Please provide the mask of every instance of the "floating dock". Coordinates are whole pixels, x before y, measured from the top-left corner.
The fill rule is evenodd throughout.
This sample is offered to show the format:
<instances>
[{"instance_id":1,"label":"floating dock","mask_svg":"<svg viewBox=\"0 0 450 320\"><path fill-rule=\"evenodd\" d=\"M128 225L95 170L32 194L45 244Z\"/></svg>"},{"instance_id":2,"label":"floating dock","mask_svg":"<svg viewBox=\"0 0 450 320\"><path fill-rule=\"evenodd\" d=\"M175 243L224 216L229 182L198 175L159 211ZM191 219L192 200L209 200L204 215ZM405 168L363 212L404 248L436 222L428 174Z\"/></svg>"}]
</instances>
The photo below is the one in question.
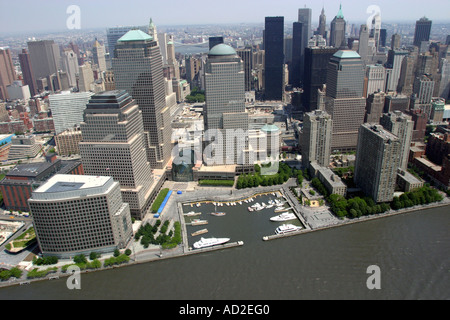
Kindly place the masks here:
<instances>
[{"instance_id":1,"label":"floating dock","mask_svg":"<svg viewBox=\"0 0 450 320\"><path fill-rule=\"evenodd\" d=\"M199 230L197 231L192 233L191 236L195 236L207 233L209 231L206 229L201 229L203 230Z\"/></svg>"}]
</instances>

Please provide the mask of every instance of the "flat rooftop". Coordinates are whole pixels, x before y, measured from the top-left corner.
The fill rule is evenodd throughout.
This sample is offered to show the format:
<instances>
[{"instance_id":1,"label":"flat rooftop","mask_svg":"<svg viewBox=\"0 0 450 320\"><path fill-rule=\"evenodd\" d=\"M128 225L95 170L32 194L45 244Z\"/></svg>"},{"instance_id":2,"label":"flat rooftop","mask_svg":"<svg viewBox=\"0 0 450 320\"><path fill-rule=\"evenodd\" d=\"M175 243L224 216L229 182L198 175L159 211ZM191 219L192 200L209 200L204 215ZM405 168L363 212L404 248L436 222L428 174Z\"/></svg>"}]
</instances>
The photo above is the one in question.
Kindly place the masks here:
<instances>
[{"instance_id":1,"label":"flat rooftop","mask_svg":"<svg viewBox=\"0 0 450 320\"><path fill-rule=\"evenodd\" d=\"M33 192L36 193L46 193L44 192L55 193L73 191L77 191L87 189L102 187L110 180L112 180L112 177L98 176L79 175L63 174L57 174L51 178L45 183L40 187Z\"/></svg>"}]
</instances>

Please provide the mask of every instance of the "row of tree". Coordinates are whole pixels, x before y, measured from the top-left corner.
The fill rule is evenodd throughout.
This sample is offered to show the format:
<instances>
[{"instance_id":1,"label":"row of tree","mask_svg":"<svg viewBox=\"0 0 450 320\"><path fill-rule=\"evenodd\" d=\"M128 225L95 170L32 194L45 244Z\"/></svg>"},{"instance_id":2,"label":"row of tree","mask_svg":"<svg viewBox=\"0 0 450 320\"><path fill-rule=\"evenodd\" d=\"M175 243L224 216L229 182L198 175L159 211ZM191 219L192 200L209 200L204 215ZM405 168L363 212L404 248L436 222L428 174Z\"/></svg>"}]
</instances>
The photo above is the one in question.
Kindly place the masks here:
<instances>
[{"instance_id":1,"label":"row of tree","mask_svg":"<svg viewBox=\"0 0 450 320\"><path fill-rule=\"evenodd\" d=\"M261 167L257 164L255 164L255 174L243 174L238 177L236 184L236 188L239 189L249 188L261 186L269 186L282 184L288 180L293 174L292 170L289 166L280 161L277 173L272 175L267 175L261 174Z\"/></svg>"}]
</instances>

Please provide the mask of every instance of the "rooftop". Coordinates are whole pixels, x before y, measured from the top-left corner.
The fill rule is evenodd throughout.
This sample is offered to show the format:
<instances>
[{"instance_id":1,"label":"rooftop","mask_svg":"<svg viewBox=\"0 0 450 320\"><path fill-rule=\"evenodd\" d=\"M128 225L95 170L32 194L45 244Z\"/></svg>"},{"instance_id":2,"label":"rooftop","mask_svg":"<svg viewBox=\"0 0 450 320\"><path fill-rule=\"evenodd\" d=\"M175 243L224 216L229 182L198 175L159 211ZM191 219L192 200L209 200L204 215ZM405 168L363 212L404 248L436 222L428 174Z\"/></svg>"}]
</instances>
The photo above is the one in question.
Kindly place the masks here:
<instances>
[{"instance_id":1,"label":"rooftop","mask_svg":"<svg viewBox=\"0 0 450 320\"><path fill-rule=\"evenodd\" d=\"M130 30L117 41L120 42L139 41L153 40L153 38L151 36L144 32L140 30Z\"/></svg>"},{"instance_id":2,"label":"rooftop","mask_svg":"<svg viewBox=\"0 0 450 320\"><path fill-rule=\"evenodd\" d=\"M362 58L361 57L356 51L350 50L339 50L332 56L343 59Z\"/></svg>"},{"instance_id":3,"label":"rooftop","mask_svg":"<svg viewBox=\"0 0 450 320\"><path fill-rule=\"evenodd\" d=\"M212 56L220 56L233 55L237 55L236 51L230 46L222 43L215 46L209 51L209 55Z\"/></svg>"}]
</instances>

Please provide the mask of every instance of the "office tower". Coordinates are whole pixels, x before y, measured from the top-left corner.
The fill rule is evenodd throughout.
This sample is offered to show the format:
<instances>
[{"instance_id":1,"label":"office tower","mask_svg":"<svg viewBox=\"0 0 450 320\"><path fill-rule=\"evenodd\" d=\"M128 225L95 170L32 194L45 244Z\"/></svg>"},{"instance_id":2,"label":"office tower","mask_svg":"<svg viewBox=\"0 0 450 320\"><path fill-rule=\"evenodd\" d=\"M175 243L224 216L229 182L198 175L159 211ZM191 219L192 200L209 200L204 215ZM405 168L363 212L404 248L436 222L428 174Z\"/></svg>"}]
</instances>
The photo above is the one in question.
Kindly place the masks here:
<instances>
[{"instance_id":1,"label":"office tower","mask_svg":"<svg viewBox=\"0 0 450 320\"><path fill-rule=\"evenodd\" d=\"M340 6L338 13L332 21L330 25L330 46L335 47L339 49L346 46L345 38L346 24L342 11L342 7Z\"/></svg>"},{"instance_id":2,"label":"office tower","mask_svg":"<svg viewBox=\"0 0 450 320\"><path fill-rule=\"evenodd\" d=\"M293 25L292 51L292 60L291 67L289 72L290 80L290 84L295 88L300 88L303 78L302 70L302 66L305 62L304 53L306 48L304 38L305 34L304 29L304 24L300 22L294 22Z\"/></svg>"},{"instance_id":3,"label":"office tower","mask_svg":"<svg viewBox=\"0 0 450 320\"><path fill-rule=\"evenodd\" d=\"M331 58L328 64L326 90L326 103L325 110L332 116L333 122L332 151L337 150L341 151L350 150L355 150L357 145L359 127L364 121L366 102L364 95L364 80L365 72L363 64L359 55L355 51L347 50L338 50Z\"/></svg>"},{"instance_id":4,"label":"office tower","mask_svg":"<svg viewBox=\"0 0 450 320\"><path fill-rule=\"evenodd\" d=\"M37 94L36 87L36 83L33 72L32 71L30 57L28 52L26 49L22 49L22 52L18 54L22 75L25 85L29 86L31 96L33 96Z\"/></svg>"},{"instance_id":5,"label":"office tower","mask_svg":"<svg viewBox=\"0 0 450 320\"><path fill-rule=\"evenodd\" d=\"M252 91L253 89L252 68L253 70L253 55L252 48L246 48L244 49L239 49L238 48L237 53L241 58L244 64L245 82L245 91Z\"/></svg>"},{"instance_id":6,"label":"office tower","mask_svg":"<svg viewBox=\"0 0 450 320\"><path fill-rule=\"evenodd\" d=\"M371 37L374 41L375 47L374 53L376 53L378 51L380 39L381 21L381 17L379 13L376 13L373 17L372 21L371 30Z\"/></svg>"},{"instance_id":7,"label":"office tower","mask_svg":"<svg viewBox=\"0 0 450 320\"><path fill-rule=\"evenodd\" d=\"M111 59L114 58L115 47L118 40L128 32L128 31L133 30L140 30L143 32L148 33L148 26L121 26L119 27L108 28L107 31L107 37L108 51L111 58Z\"/></svg>"},{"instance_id":8,"label":"office tower","mask_svg":"<svg viewBox=\"0 0 450 320\"><path fill-rule=\"evenodd\" d=\"M416 25L415 29L414 40L413 42L414 46L421 47L423 41L429 41L430 39L430 35L431 31L432 21L424 17L417 21L416 20Z\"/></svg>"},{"instance_id":9,"label":"office tower","mask_svg":"<svg viewBox=\"0 0 450 320\"><path fill-rule=\"evenodd\" d=\"M167 34L165 33L158 33L157 35L158 43L160 47L162 57L163 61L163 65L167 65L167 44L169 40L168 38L169 38Z\"/></svg>"},{"instance_id":10,"label":"office tower","mask_svg":"<svg viewBox=\"0 0 450 320\"><path fill-rule=\"evenodd\" d=\"M147 150L147 156L150 162L152 168L163 169L171 157L171 129L170 108L166 106L165 87L161 54L158 44L147 34L139 30L131 30L118 40L116 45L115 58L113 58L112 63L115 79L116 89L125 90L133 97L142 112L144 130L147 134L148 143Z\"/></svg>"},{"instance_id":11,"label":"office tower","mask_svg":"<svg viewBox=\"0 0 450 320\"><path fill-rule=\"evenodd\" d=\"M47 79L47 84L48 90L53 91L57 91L61 89L59 76L58 72L60 65L60 57L59 48L57 44L55 44L53 40L43 40L39 41L28 41L28 50L30 55L30 59L33 73L36 81L41 78Z\"/></svg>"},{"instance_id":12,"label":"office tower","mask_svg":"<svg viewBox=\"0 0 450 320\"><path fill-rule=\"evenodd\" d=\"M84 120L81 124L82 140L79 145L80 153L85 174L90 175L107 175L112 177L120 183L120 188L124 202L129 203L132 216L142 219L151 204L151 197L153 178L151 167L146 155L146 139L143 128L142 113L135 101L125 90L114 90L116 91L103 92L92 96L84 111Z\"/></svg>"},{"instance_id":13,"label":"office tower","mask_svg":"<svg viewBox=\"0 0 450 320\"><path fill-rule=\"evenodd\" d=\"M317 30L317 34L322 36L322 37L326 39L326 16L324 11L324 7L323 6L321 13L319 17L319 25Z\"/></svg>"},{"instance_id":14,"label":"office tower","mask_svg":"<svg viewBox=\"0 0 450 320\"><path fill-rule=\"evenodd\" d=\"M412 121L411 116L405 114L400 111L393 111L395 112L383 114L380 120L380 124L387 130L399 138L401 144L399 168L407 171L409 152L411 144L414 126L414 122Z\"/></svg>"},{"instance_id":15,"label":"office tower","mask_svg":"<svg viewBox=\"0 0 450 320\"><path fill-rule=\"evenodd\" d=\"M394 50L389 50L387 63L385 67L392 70L387 79L386 91L396 91L399 81L402 65L403 59L408 55L408 51Z\"/></svg>"},{"instance_id":16,"label":"office tower","mask_svg":"<svg viewBox=\"0 0 450 320\"><path fill-rule=\"evenodd\" d=\"M89 62L87 62L80 66L79 65L77 77L78 89L81 92L87 92L91 90L91 84L93 84L95 80L92 68Z\"/></svg>"},{"instance_id":17,"label":"office tower","mask_svg":"<svg viewBox=\"0 0 450 320\"><path fill-rule=\"evenodd\" d=\"M377 203L392 201L394 195L397 172L400 163L401 147L401 142L395 135L384 129L381 125L366 123L360 126L356 158L354 178L357 187L363 191L365 195L370 197Z\"/></svg>"},{"instance_id":18,"label":"office tower","mask_svg":"<svg viewBox=\"0 0 450 320\"><path fill-rule=\"evenodd\" d=\"M79 254L89 254L94 251L101 253L112 252L116 249L124 249L132 238L133 234L129 205L122 201L119 183L114 181L112 177L79 175L69 175L57 174L33 192L31 197L28 201L39 246L44 256L56 256L60 258L69 258Z\"/></svg>"},{"instance_id":19,"label":"office tower","mask_svg":"<svg viewBox=\"0 0 450 320\"><path fill-rule=\"evenodd\" d=\"M366 97L371 94L377 92L386 90L385 89L385 82L386 74L384 66L383 66L379 64L375 65L369 65L366 67L367 89L366 91L367 93Z\"/></svg>"},{"instance_id":20,"label":"office tower","mask_svg":"<svg viewBox=\"0 0 450 320\"><path fill-rule=\"evenodd\" d=\"M213 37L209 37L209 50L210 50L215 46L219 44L223 44L224 42L224 40L223 36L217 36Z\"/></svg>"},{"instance_id":21,"label":"office tower","mask_svg":"<svg viewBox=\"0 0 450 320\"><path fill-rule=\"evenodd\" d=\"M200 70L201 66L201 60L190 55L185 58L186 78L186 79L191 87L191 88L195 88L194 81L194 80L197 76Z\"/></svg>"},{"instance_id":22,"label":"office tower","mask_svg":"<svg viewBox=\"0 0 450 320\"><path fill-rule=\"evenodd\" d=\"M302 25L302 35L301 42L300 61L300 65L299 63L300 69L300 81L303 81L304 69L304 55L305 49L308 45L308 41L312 36L311 19L312 21L312 9L308 8L301 8L299 9L298 10L298 22L303 24Z\"/></svg>"},{"instance_id":23,"label":"office tower","mask_svg":"<svg viewBox=\"0 0 450 320\"><path fill-rule=\"evenodd\" d=\"M289 66L289 68L292 64L292 58L293 42L293 38L292 36L288 36L284 38L284 48L283 52L285 59L285 64Z\"/></svg>"},{"instance_id":24,"label":"office tower","mask_svg":"<svg viewBox=\"0 0 450 320\"><path fill-rule=\"evenodd\" d=\"M328 167L330 162L332 130L333 122L331 116L324 111L320 110L316 110L305 114L304 113L303 128L300 140L302 155L302 163L303 167L309 167L309 164L314 161L321 166Z\"/></svg>"},{"instance_id":25,"label":"office tower","mask_svg":"<svg viewBox=\"0 0 450 320\"><path fill-rule=\"evenodd\" d=\"M396 50L400 49L401 45L401 35L396 33L397 34L393 34L391 40L391 48L392 50Z\"/></svg>"},{"instance_id":26,"label":"office tower","mask_svg":"<svg viewBox=\"0 0 450 320\"><path fill-rule=\"evenodd\" d=\"M380 29L380 37L379 46L382 47L386 47L387 33L387 29Z\"/></svg>"},{"instance_id":27,"label":"office tower","mask_svg":"<svg viewBox=\"0 0 450 320\"><path fill-rule=\"evenodd\" d=\"M320 35L314 35L308 42L308 46L306 47L326 47L327 45L326 39L325 39Z\"/></svg>"},{"instance_id":28,"label":"office tower","mask_svg":"<svg viewBox=\"0 0 450 320\"><path fill-rule=\"evenodd\" d=\"M409 96L413 93L413 87L416 65L418 50L416 49L403 59L397 88L397 92Z\"/></svg>"},{"instance_id":29,"label":"office tower","mask_svg":"<svg viewBox=\"0 0 450 320\"><path fill-rule=\"evenodd\" d=\"M107 70L106 66L105 53L105 47L99 43L97 39L96 39L93 46L92 50L93 58L93 63L97 66L99 71L102 72Z\"/></svg>"},{"instance_id":30,"label":"office tower","mask_svg":"<svg viewBox=\"0 0 450 320\"><path fill-rule=\"evenodd\" d=\"M327 70L330 59L338 50L337 48L329 47L312 47L305 49L305 66L304 81L302 99L303 105L307 111L312 111L317 108L318 98L318 91L323 85L327 83Z\"/></svg>"},{"instance_id":31,"label":"office tower","mask_svg":"<svg viewBox=\"0 0 450 320\"><path fill-rule=\"evenodd\" d=\"M441 60L440 71L441 77L439 86L439 90L437 96L446 99L444 100L449 100L450 98L450 59L443 59Z\"/></svg>"},{"instance_id":32,"label":"office tower","mask_svg":"<svg viewBox=\"0 0 450 320\"><path fill-rule=\"evenodd\" d=\"M169 66L171 77L170 79L180 79L180 71L178 63L175 57L175 48L173 38L172 36L169 36L169 40L167 44L167 65Z\"/></svg>"},{"instance_id":33,"label":"office tower","mask_svg":"<svg viewBox=\"0 0 450 320\"><path fill-rule=\"evenodd\" d=\"M49 108L51 109L55 127L56 135L64 131L80 124L83 120L83 114L90 97L94 94L91 92L84 92L72 93L68 91L64 91L58 94L53 94L49 95Z\"/></svg>"},{"instance_id":34,"label":"office tower","mask_svg":"<svg viewBox=\"0 0 450 320\"><path fill-rule=\"evenodd\" d=\"M11 53L10 49L6 47L0 47L0 100L5 100L9 99L7 90L7 86L12 84L16 78L14 67L12 60Z\"/></svg>"},{"instance_id":35,"label":"office tower","mask_svg":"<svg viewBox=\"0 0 450 320\"><path fill-rule=\"evenodd\" d=\"M147 33L156 41L157 41L158 35L157 31L156 26L153 21L151 17L149 21L148 31L145 33Z\"/></svg>"},{"instance_id":36,"label":"office tower","mask_svg":"<svg viewBox=\"0 0 450 320\"><path fill-rule=\"evenodd\" d=\"M78 59L74 51L69 49L64 51L62 55L62 64L63 70L67 73L69 82L69 86L77 88L77 75L79 71Z\"/></svg>"},{"instance_id":37,"label":"office tower","mask_svg":"<svg viewBox=\"0 0 450 320\"><path fill-rule=\"evenodd\" d=\"M423 76L416 77L414 82L413 91L413 92L416 96L416 104L420 104L422 105L426 104L430 104L432 99L434 90L435 82L432 78L426 75L421 75Z\"/></svg>"},{"instance_id":38,"label":"office tower","mask_svg":"<svg viewBox=\"0 0 450 320\"><path fill-rule=\"evenodd\" d=\"M206 159L206 164L218 165L229 164L246 164L243 150L247 149L245 144L248 128L248 114L245 107L245 79L243 62L232 47L224 44L220 44L213 47L209 52L207 62L205 68L205 96L204 119L204 128L207 133L205 141L212 141L211 135L217 134L214 129L219 130L223 137L223 144L218 138L214 145L216 153L211 155L215 161L210 162L207 154ZM231 131L226 129L234 129L238 135L235 141L227 143Z\"/></svg>"},{"instance_id":39,"label":"office tower","mask_svg":"<svg viewBox=\"0 0 450 320\"><path fill-rule=\"evenodd\" d=\"M264 84L264 100L275 100L279 101L283 100L284 91L283 82L284 57L283 52L284 26L284 17L265 17L264 44L265 51Z\"/></svg>"},{"instance_id":40,"label":"office tower","mask_svg":"<svg viewBox=\"0 0 450 320\"><path fill-rule=\"evenodd\" d=\"M382 115L385 104L385 93L383 92L376 92L368 95L368 97L366 101L366 112L364 120L365 123L379 123Z\"/></svg>"},{"instance_id":41,"label":"office tower","mask_svg":"<svg viewBox=\"0 0 450 320\"><path fill-rule=\"evenodd\" d=\"M359 37L359 44L358 51L357 51L361 57L362 60L366 62L368 57L369 51L368 53L369 45L369 31L367 25L361 25Z\"/></svg>"}]
</instances>

